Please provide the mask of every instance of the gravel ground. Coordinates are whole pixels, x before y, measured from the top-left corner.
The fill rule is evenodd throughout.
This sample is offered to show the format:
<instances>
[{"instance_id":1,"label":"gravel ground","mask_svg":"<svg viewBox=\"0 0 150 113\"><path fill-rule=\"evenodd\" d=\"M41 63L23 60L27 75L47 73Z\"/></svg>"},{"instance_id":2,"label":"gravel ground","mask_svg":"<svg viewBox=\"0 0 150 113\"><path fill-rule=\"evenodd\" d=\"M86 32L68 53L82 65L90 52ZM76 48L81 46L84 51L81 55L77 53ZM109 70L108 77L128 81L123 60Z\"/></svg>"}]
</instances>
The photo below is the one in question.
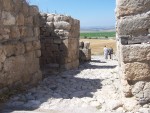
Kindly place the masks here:
<instances>
[{"instance_id":1,"label":"gravel ground","mask_svg":"<svg viewBox=\"0 0 150 113\"><path fill-rule=\"evenodd\" d=\"M142 107L138 105L135 101L131 99L126 101L125 99L121 98L120 85L119 77L117 71L118 73L118 64L116 60L104 60L103 57L96 56L92 56L92 58L91 62L83 63L85 64L80 65L78 69L71 70L60 73L61 74L52 75L44 79L37 87L30 89L24 94L19 94L12 97L6 104L3 113L88 113L111 112L120 112L118 113L126 112L129 110L125 108L129 108L134 111L135 111L139 111L136 113L140 113L140 110L145 113L150 113L149 110L150 105L145 106L147 107ZM135 106L136 106L136 110L135 110Z\"/></svg>"}]
</instances>

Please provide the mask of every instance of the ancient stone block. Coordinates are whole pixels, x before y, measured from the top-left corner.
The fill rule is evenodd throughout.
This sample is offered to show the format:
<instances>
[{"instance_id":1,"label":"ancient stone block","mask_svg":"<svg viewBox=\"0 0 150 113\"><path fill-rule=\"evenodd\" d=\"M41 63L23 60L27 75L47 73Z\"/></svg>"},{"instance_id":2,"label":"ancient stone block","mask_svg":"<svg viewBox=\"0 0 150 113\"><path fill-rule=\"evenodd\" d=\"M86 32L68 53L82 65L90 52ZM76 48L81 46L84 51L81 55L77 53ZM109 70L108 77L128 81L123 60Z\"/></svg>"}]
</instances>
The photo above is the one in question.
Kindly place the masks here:
<instances>
[{"instance_id":1,"label":"ancient stone block","mask_svg":"<svg viewBox=\"0 0 150 113\"><path fill-rule=\"evenodd\" d=\"M138 81L140 82L137 82L134 86L132 90L132 92L135 96L138 101L142 104L146 103L150 101L150 82Z\"/></svg>"},{"instance_id":2,"label":"ancient stone block","mask_svg":"<svg viewBox=\"0 0 150 113\"><path fill-rule=\"evenodd\" d=\"M13 7L13 3L12 0L4 0L3 3L3 7L5 11L12 11Z\"/></svg>"},{"instance_id":3,"label":"ancient stone block","mask_svg":"<svg viewBox=\"0 0 150 113\"><path fill-rule=\"evenodd\" d=\"M55 15L51 14L46 15L49 16L47 18L47 22L53 22L54 18L54 16Z\"/></svg>"},{"instance_id":4,"label":"ancient stone block","mask_svg":"<svg viewBox=\"0 0 150 113\"><path fill-rule=\"evenodd\" d=\"M132 0L128 1L124 0L117 0L117 12L116 16L119 17L123 16L132 15L139 14L140 12L140 14L146 11L149 11L150 10L149 6L150 2L149 0ZM144 4L144 8L143 6Z\"/></svg>"},{"instance_id":5,"label":"ancient stone block","mask_svg":"<svg viewBox=\"0 0 150 113\"><path fill-rule=\"evenodd\" d=\"M34 41L33 43L33 47L36 51L36 49L40 49L41 47L40 41Z\"/></svg>"},{"instance_id":6,"label":"ancient stone block","mask_svg":"<svg viewBox=\"0 0 150 113\"><path fill-rule=\"evenodd\" d=\"M35 37L39 37L40 35L40 31L38 27L34 28L34 35Z\"/></svg>"},{"instance_id":7,"label":"ancient stone block","mask_svg":"<svg viewBox=\"0 0 150 113\"><path fill-rule=\"evenodd\" d=\"M16 43L18 44L13 44L5 45L4 48L6 55L6 56L10 57L11 56L24 54L25 50L24 44L22 43Z\"/></svg>"},{"instance_id":8,"label":"ancient stone block","mask_svg":"<svg viewBox=\"0 0 150 113\"><path fill-rule=\"evenodd\" d=\"M122 64L123 71L124 75L125 76L127 80L142 80L149 79L150 77L150 65L149 67L150 63L146 61L144 62L134 62Z\"/></svg>"},{"instance_id":9,"label":"ancient stone block","mask_svg":"<svg viewBox=\"0 0 150 113\"><path fill-rule=\"evenodd\" d=\"M0 62L4 62L6 58L6 53L3 47L0 47Z\"/></svg>"},{"instance_id":10,"label":"ancient stone block","mask_svg":"<svg viewBox=\"0 0 150 113\"><path fill-rule=\"evenodd\" d=\"M0 35L0 40L6 40L10 38L10 29L8 28L0 28L0 32L1 36Z\"/></svg>"},{"instance_id":11,"label":"ancient stone block","mask_svg":"<svg viewBox=\"0 0 150 113\"><path fill-rule=\"evenodd\" d=\"M39 58L41 55L41 50L37 50L36 52L36 56Z\"/></svg>"},{"instance_id":12,"label":"ancient stone block","mask_svg":"<svg viewBox=\"0 0 150 113\"><path fill-rule=\"evenodd\" d=\"M32 42L29 42L25 43L25 46L26 52L32 51L33 49L33 47Z\"/></svg>"},{"instance_id":13,"label":"ancient stone block","mask_svg":"<svg viewBox=\"0 0 150 113\"><path fill-rule=\"evenodd\" d=\"M25 54L25 58L26 62L25 67L26 65L26 71L31 74L35 73L40 69L39 60L36 56L37 55L33 52L28 52L30 53Z\"/></svg>"},{"instance_id":14,"label":"ancient stone block","mask_svg":"<svg viewBox=\"0 0 150 113\"><path fill-rule=\"evenodd\" d=\"M26 27L19 27L20 35L22 37L26 37L28 34L28 28Z\"/></svg>"},{"instance_id":15,"label":"ancient stone block","mask_svg":"<svg viewBox=\"0 0 150 113\"><path fill-rule=\"evenodd\" d=\"M31 16L27 17L26 17L24 21L25 25L27 25L32 26L33 24L33 17Z\"/></svg>"},{"instance_id":16,"label":"ancient stone block","mask_svg":"<svg viewBox=\"0 0 150 113\"><path fill-rule=\"evenodd\" d=\"M61 15L55 15L54 17L54 21L57 22L61 21Z\"/></svg>"},{"instance_id":17,"label":"ancient stone block","mask_svg":"<svg viewBox=\"0 0 150 113\"><path fill-rule=\"evenodd\" d=\"M11 29L11 33L10 38L20 38L20 31L18 27L12 27Z\"/></svg>"},{"instance_id":18,"label":"ancient stone block","mask_svg":"<svg viewBox=\"0 0 150 113\"><path fill-rule=\"evenodd\" d=\"M4 66L5 76L7 80L6 84L9 85L10 85L14 82L20 80L21 80L21 75L20 77L21 73L23 75L27 75L26 72L25 70L24 72L25 66L25 58L22 56L16 56L18 57L13 57L9 58L4 62Z\"/></svg>"},{"instance_id":19,"label":"ancient stone block","mask_svg":"<svg viewBox=\"0 0 150 113\"><path fill-rule=\"evenodd\" d=\"M121 58L124 63L125 62L142 61L150 60L150 45L148 44L141 44L143 45L139 44L135 44L137 45L128 45L120 47L122 48L122 49L121 53L122 51Z\"/></svg>"},{"instance_id":20,"label":"ancient stone block","mask_svg":"<svg viewBox=\"0 0 150 113\"><path fill-rule=\"evenodd\" d=\"M18 14L16 21L17 25L24 25L24 16L21 12L20 14Z\"/></svg>"},{"instance_id":21,"label":"ancient stone block","mask_svg":"<svg viewBox=\"0 0 150 113\"><path fill-rule=\"evenodd\" d=\"M147 29L149 28L149 24L150 20L148 19L149 15L148 17L149 14L146 13L146 14L136 16L128 17L118 20L118 29L119 27L118 32L118 34L121 35L127 35L131 34L136 36L140 35L144 35L146 34L147 36L148 32Z\"/></svg>"},{"instance_id":22,"label":"ancient stone block","mask_svg":"<svg viewBox=\"0 0 150 113\"><path fill-rule=\"evenodd\" d=\"M91 59L91 49L89 49L83 48L85 49L80 49L79 54L79 58L81 62L88 61L92 60Z\"/></svg>"},{"instance_id":23,"label":"ancient stone block","mask_svg":"<svg viewBox=\"0 0 150 113\"><path fill-rule=\"evenodd\" d=\"M3 11L2 14L3 25L14 25L16 22L16 18L9 12Z\"/></svg>"},{"instance_id":24,"label":"ancient stone block","mask_svg":"<svg viewBox=\"0 0 150 113\"><path fill-rule=\"evenodd\" d=\"M54 25L56 29L59 29L70 30L71 26L68 22L60 21L62 22L54 22Z\"/></svg>"}]
</instances>

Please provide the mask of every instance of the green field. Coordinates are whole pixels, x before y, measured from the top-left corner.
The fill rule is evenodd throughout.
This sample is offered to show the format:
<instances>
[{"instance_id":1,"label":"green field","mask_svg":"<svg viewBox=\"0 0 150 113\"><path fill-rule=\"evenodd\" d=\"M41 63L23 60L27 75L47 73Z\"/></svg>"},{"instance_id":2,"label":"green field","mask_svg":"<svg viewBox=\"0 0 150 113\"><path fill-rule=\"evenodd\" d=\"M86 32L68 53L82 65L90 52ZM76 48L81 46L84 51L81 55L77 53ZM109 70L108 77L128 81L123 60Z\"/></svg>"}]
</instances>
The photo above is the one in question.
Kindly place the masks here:
<instances>
[{"instance_id":1,"label":"green field","mask_svg":"<svg viewBox=\"0 0 150 113\"><path fill-rule=\"evenodd\" d=\"M80 37L83 38L106 38L115 37L116 33L117 32L86 32L84 33L80 33Z\"/></svg>"}]
</instances>

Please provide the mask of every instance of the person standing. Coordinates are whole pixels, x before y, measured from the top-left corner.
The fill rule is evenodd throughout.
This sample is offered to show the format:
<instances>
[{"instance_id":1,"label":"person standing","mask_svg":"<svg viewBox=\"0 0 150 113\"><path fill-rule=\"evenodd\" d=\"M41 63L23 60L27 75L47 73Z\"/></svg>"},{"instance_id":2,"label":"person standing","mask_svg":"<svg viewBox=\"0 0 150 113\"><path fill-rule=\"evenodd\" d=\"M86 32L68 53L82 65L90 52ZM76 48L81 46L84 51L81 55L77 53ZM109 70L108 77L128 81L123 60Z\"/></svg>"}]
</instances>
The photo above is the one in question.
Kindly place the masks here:
<instances>
[{"instance_id":1,"label":"person standing","mask_svg":"<svg viewBox=\"0 0 150 113\"><path fill-rule=\"evenodd\" d=\"M113 52L113 48L112 47L108 49L108 54L111 60L112 58Z\"/></svg>"},{"instance_id":2,"label":"person standing","mask_svg":"<svg viewBox=\"0 0 150 113\"><path fill-rule=\"evenodd\" d=\"M104 52L104 58L107 59L108 59L108 49L105 45L103 50Z\"/></svg>"}]
</instances>

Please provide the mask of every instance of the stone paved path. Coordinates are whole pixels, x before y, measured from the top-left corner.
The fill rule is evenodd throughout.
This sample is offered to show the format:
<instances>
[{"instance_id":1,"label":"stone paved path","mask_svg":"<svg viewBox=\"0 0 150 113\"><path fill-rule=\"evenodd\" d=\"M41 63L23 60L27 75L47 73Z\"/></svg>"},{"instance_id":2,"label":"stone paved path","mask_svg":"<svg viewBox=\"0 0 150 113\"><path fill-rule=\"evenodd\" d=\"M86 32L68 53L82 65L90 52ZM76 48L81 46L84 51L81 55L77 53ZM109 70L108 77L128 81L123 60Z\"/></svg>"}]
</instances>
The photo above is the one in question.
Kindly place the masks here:
<instances>
[{"instance_id":1,"label":"stone paved path","mask_svg":"<svg viewBox=\"0 0 150 113\"><path fill-rule=\"evenodd\" d=\"M17 95L11 98L6 104L5 110L2 112L7 113L89 113L110 112L124 112L123 108L123 104L121 100L121 94L119 91L120 81L117 73L118 69L118 65L116 60L111 60L105 61L102 57L101 59L97 56L93 56L91 62L82 65L77 69L64 72L60 74L54 75L52 75L42 81L38 87L30 89L27 93Z\"/></svg>"}]
</instances>

